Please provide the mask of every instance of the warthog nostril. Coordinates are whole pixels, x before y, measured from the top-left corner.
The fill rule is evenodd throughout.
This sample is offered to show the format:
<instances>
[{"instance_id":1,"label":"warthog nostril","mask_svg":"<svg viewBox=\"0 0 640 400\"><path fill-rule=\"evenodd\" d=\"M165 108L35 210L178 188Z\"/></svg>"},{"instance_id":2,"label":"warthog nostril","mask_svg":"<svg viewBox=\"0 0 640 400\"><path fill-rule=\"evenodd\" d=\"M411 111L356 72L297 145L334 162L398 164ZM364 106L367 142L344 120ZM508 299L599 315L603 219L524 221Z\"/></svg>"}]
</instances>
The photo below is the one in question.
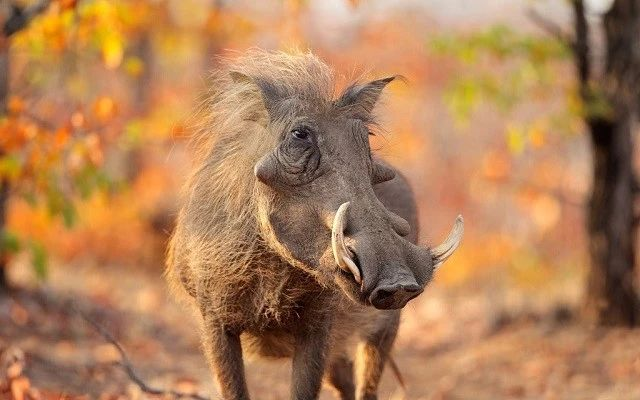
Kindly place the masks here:
<instances>
[{"instance_id":1,"label":"warthog nostril","mask_svg":"<svg viewBox=\"0 0 640 400\"><path fill-rule=\"evenodd\" d=\"M396 283L389 285L382 285L373 290L369 298L370 301L373 306L380 309L396 309L404 307L408 301L419 295L424 289L416 283Z\"/></svg>"},{"instance_id":2,"label":"warthog nostril","mask_svg":"<svg viewBox=\"0 0 640 400\"><path fill-rule=\"evenodd\" d=\"M423 292L423 288L416 284L404 287L404 291L406 292L407 296L405 302L405 304L409 301L416 297Z\"/></svg>"},{"instance_id":3,"label":"warthog nostril","mask_svg":"<svg viewBox=\"0 0 640 400\"><path fill-rule=\"evenodd\" d=\"M378 301L383 301L392 296L395 293L387 290L380 290L376 292L375 299Z\"/></svg>"},{"instance_id":4,"label":"warthog nostril","mask_svg":"<svg viewBox=\"0 0 640 400\"><path fill-rule=\"evenodd\" d=\"M403 290L409 293L421 293L422 291L422 287L417 284L411 284L407 285L401 285Z\"/></svg>"}]
</instances>

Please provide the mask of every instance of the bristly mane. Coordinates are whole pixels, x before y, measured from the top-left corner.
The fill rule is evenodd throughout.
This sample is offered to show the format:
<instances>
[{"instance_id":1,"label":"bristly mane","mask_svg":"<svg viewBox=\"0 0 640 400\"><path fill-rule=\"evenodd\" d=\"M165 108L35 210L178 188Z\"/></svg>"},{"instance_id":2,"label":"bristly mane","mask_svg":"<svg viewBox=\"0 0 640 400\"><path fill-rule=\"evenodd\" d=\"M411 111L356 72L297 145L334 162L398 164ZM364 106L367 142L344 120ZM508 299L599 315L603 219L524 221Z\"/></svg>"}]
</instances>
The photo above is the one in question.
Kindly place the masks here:
<instances>
[{"instance_id":1,"label":"bristly mane","mask_svg":"<svg viewBox=\"0 0 640 400\"><path fill-rule=\"evenodd\" d=\"M197 123L192 141L195 157L192 172L184 187L182 208L168 250L167 273L175 291L184 292L184 288L192 297L211 296L211 312L228 315L235 311L223 308L233 303L232 298L243 287L256 292L254 307L278 318L277 303L284 296L295 296L284 288L275 294L273 289L286 281L285 270L279 273L270 268L262 274L258 266L265 263L264 257L275 244L265 221L273 202L262 193L253 174L253 167L260 158L275 147L284 128L276 121L269 121L269 115L257 86L252 81L233 79L234 73L239 73L252 79L266 82L278 88L280 97L298 98L322 108L330 105L334 92L333 73L325 64L312 54L291 54L253 50L238 58L224 59L211 77L209 93L196 115ZM290 262L294 262L284 249L278 249L278 255Z\"/></svg>"}]
</instances>

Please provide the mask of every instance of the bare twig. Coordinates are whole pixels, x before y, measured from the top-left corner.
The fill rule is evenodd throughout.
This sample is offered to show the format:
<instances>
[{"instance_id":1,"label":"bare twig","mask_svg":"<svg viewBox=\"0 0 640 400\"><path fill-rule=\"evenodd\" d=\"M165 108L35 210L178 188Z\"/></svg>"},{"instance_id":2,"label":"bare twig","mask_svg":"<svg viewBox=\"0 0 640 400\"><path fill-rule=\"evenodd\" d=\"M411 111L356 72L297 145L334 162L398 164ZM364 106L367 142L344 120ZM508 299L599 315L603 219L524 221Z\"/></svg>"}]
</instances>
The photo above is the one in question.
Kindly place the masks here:
<instances>
[{"instance_id":1,"label":"bare twig","mask_svg":"<svg viewBox=\"0 0 640 400\"><path fill-rule=\"evenodd\" d=\"M393 358L394 357L388 357L388 362L401 388L404 395L406 395L407 391L407 387L403 376L398 366Z\"/></svg>"},{"instance_id":2,"label":"bare twig","mask_svg":"<svg viewBox=\"0 0 640 400\"><path fill-rule=\"evenodd\" d=\"M50 0L42 0L30 7L23 8L15 4L11 4L11 13L2 27L3 34L8 37L16 33L26 27L30 20L39 14L45 11L50 4Z\"/></svg>"},{"instance_id":3,"label":"bare twig","mask_svg":"<svg viewBox=\"0 0 640 400\"><path fill-rule=\"evenodd\" d=\"M574 45L574 41L569 34L566 33L558 24L551 20L550 20L539 13L534 8L529 8L526 12L526 16L537 26L548 34L567 46L573 49Z\"/></svg>"},{"instance_id":4,"label":"bare twig","mask_svg":"<svg viewBox=\"0 0 640 400\"><path fill-rule=\"evenodd\" d=\"M85 313L74 306L73 307L80 316L87 322L94 327L97 332L109 343L115 347L121 358L120 362L117 364L123 367L130 380L138 386L143 392L154 395L167 396L178 398L188 398L196 400L211 400L207 397L203 397L195 393L189 393L173 390L163 390L149 386L139 375L134 368L121 344L114 338L112 334L108 331L96 321L90 317Z\"/></svg>"}]
</instances>

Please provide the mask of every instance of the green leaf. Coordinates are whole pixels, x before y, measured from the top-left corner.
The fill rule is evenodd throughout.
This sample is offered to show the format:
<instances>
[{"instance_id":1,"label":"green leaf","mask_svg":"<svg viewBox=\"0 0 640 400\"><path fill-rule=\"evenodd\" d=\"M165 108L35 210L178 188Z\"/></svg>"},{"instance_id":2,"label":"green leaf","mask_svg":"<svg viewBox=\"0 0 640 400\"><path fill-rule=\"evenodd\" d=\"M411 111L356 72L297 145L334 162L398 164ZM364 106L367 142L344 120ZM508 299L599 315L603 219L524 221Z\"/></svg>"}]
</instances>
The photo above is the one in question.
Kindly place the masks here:
<instances>
[{"instance_id":1,"label":"green leaf","mask_svg":"<svg viewBox=\"0 0 640 400\"><path fill-rule=\"evenodd\" d=\"M35 208L37 206L38 202L38 197L34 191L26 191L21 194L23 199L26 201L28 205Z\"/></svg>"},{"instance_id":2,"label":"green leaf","mask_svg":"<svg viewBox=\"0 0 640 400\"><path fill-rule=\"evenodd\" d=\"M136 148L141 146L143 142L143 126L142 121L138 119L134 119L127 123L124 129L123 135L121 136L120 143L123 148L128 149Z\"/></svg>"},{"instance_id":3,"label":"green leaf","mask_svg":"<svg viewBox=\"0 0 640 400\"><path fill-rule=\"evenodd\" d=\"M22 161L16 154L11 154L0 157L0 177L9 179L13 180L18 178L22 169Z\"/></svg>"},{"instance_id":4,"label":"green leaf","mask_svg":"<svg viewBox=\"0 0 640 400\"><path fill-rule=\"evenodd\" d=\"M16 234L10 231L6 230L2 230L0 233L0 253L4 254L5 253L12 253L10 254L16 253L20 250L21 246L20 239Z\"/></svg>"},{"instance_id":5,"label":"green leaf","mask_svg":"<svg viewBox=\"0 0 640 400\"><path fill-rule=\"evenodd\" d=\"M461 79L456 81L448 91L446 100L456 119L461 122L468 122L472 112L474 111L479 102L480 98L478 82L472 79Z\"/></svg>"},{"instance_id":6,"label":"green leaf","mask_svg":"<svg viewBox=\"0 0 640 400\"><path fill-rule=\"evenodd\" d=\"M47 193L47 206L50 216L61 216L64 224L66 228L70 228L74 225L76 218L76 213L73 199L67 196L55 187L50 187Z\"/></svg>"},{"instance_id":7,"label":"green leaf","mask_svg":"<svg viewBox=\"0 0 640 400\"><path fill-rule=\"evenodd\" d=\"M64 224L67 229L71 228L75 224L77 215L74 204L70 201L66 201L63 205L61 209L61 213L63 220Z\"/></svg>"},{"instance_id":8,"label":"green leaf","mask_svg":"<svg viewBox=\"0 0 640 400\"><path fill-rule=\"evenodd\" d=\"M515 30L505 25L497 24L483 30L451 35L437 35L428 42L434 55L452 58L458 62L460 71L453 71L451 81L445 92L445 101L456 122L468 123L473 113L480 104L492 105L499 111L506 114L512 113L525 102L541 102L558 93L558 89L567 91L566 77L556 72L571 52L566 46L554 39ZM526 146L526 137L512 130L506 137L507 144L512 153L520 154ZM594 100L589 104L579 107L592 115L607 115L607 105L594 95ZM570 114L566 119L573 119Z\"/></svg>"},{"instance_id":9,"label":"green leaf","mask_svg":"<svg viewBox=\"0 0 640 400\"><path fill-rule=\"evenodd\" d=\"M43 280L47 278L48 272L48 255L45 248L41 243L34 241L30 242L30 250L34 271L38 279Z\"/></svg>"},{"instance_id":10,"label":"green leaf","mask_svg":"<svg viewBox=\"0 0 640 400\"><path fill-rule=\"evenodd\" d=\"M103 171L93 166L89 165L77 173L75 177L74 183L82 199L87 199L95 190L107 191L111 189L113 185L113 183L108 175Z\"/></svg>"},{"instance_id":11,"label":"green leaf","mask_svg":"<svg viewBox=\"0 0 640 400\"><path fill-rule=\"evenodd\" d=\"M46 203L48 212L52 216L59 214L63 204L64 198L61 192L55 186L51 185L47 188L46 197Z\"/></svg>"}]
</instances>

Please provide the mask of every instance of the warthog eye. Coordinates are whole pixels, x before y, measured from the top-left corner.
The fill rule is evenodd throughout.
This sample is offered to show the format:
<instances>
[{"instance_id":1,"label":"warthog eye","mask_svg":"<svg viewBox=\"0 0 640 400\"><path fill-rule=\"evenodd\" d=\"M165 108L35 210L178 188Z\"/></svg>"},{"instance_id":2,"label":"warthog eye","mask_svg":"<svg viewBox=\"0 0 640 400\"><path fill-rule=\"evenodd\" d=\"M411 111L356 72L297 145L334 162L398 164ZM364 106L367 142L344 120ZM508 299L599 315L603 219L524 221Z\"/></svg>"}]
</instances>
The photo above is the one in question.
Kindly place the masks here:
<instances>
[{"instance_id":1,"label":"warthog eye","mask_svg":"<svg viewBox=\"0 0 640 400\"><path fill-rule=\"evenodd\" d=\"M309 131L307 129L301 128L296 128L291 131L291 133L295 138L299 139L304 140L308 139L309 135Z\"/></svg>"}]
</instances>

